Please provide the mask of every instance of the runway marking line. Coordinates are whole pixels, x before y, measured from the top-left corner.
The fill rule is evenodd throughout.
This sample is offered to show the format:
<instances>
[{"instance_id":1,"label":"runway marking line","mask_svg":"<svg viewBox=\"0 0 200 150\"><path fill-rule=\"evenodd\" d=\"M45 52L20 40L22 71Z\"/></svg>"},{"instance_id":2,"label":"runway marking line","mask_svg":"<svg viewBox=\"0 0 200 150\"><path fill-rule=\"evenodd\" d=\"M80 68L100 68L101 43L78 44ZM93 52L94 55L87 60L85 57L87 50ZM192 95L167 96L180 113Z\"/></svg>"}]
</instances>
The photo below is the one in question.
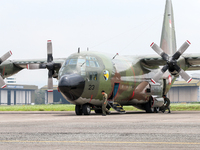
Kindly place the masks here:
<instances>
[{"instance_id":1,"label":"runway marking line","mask_svg":"<svg viewBox=\"0 0 200 150\"><path fill-rule=\"evenodd\" d=\"M17 141L11 140L13 141L9 140L0 140L0 143L92 143L107 144L161 144L170 145L168 144L175 145L183 145L181 144L188 145L200 145L200 143L192 143L176 142L126 142L110 141Z\"/></svg>"}]
</instances>

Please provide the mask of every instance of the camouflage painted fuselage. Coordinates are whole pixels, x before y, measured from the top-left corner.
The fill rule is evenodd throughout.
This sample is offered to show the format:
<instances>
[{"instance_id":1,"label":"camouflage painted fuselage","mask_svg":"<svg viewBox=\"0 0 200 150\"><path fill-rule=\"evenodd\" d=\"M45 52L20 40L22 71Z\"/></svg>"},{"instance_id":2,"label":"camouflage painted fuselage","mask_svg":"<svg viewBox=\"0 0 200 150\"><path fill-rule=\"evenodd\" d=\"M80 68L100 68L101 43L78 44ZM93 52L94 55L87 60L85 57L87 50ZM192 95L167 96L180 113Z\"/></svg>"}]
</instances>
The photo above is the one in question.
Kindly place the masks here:
<instances>
[{"instance_id":1,"label":"camouflage painted fuselage","mask_svg":"<svg viewBox=\"0 0 200 150\"><path fill-rule=\"evenodd\" d=\"M161 80L156 84L151 83L150 79L156 72L157 68L150 69L143 67L140 62L141 58L137 57L125 56L117 56L113 59L107 55L97 52L83 52L74 54L67 58L60 70L58 79L59 79L66 74L78 74L83 77L85 83L84 88L82 93L78 99L71 99L61 92L66 99L70 102L74 104L81 105L88 103L97 106L101 106L102 102L102 96L101 91L104 90L108 95L108 99L112 100L121 104L122 105L134 105L143 104L148 101L150 96L154 95L158 97L162 97L165 87L163 87L163 80ZM115 88L115 94L113 93Z\"/></svg>"}]
</instances>

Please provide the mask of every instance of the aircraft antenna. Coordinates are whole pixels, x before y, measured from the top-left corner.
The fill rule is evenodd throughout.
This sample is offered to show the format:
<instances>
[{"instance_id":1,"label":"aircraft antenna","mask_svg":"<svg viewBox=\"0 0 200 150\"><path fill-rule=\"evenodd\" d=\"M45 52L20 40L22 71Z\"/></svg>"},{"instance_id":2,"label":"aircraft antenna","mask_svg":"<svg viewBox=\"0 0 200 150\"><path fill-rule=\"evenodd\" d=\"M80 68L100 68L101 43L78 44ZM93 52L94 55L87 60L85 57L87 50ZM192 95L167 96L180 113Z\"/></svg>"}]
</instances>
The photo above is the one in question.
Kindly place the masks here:
<instances>
[{"instance_id":1,"label":"aircraft antenna","mask_svg":"<svg viewBox=\"0 0 200 150\"><path fill-rule=\"evenodd\" d=\"M112 59L112 60L115 59L116 56L120 54L117 53L116 54Z\"/></svg>"},{"instance_id":2,"label":"aircraft antenna","mask_svg":"<svg viewBox=\"0 0 200 150\"><path fill-rule=\"evenodd\" d=\"M80 46L78 49L78 53L80 53Z\"/></svg>"}]
</instances>

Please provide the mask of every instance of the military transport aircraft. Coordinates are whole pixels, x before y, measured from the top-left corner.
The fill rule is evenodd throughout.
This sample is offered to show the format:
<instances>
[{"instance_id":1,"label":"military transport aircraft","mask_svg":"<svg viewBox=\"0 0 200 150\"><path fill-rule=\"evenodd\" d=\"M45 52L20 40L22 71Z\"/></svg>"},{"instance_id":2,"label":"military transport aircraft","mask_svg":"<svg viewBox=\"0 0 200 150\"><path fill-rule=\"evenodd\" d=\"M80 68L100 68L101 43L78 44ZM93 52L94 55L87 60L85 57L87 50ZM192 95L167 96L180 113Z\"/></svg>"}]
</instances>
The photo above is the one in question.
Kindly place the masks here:
<instances>
[{"instance_id":1,"label":"military transport aircraft","mask_svg":"<svg viewBox=\"0 0 200 150\"><path fill-rule=\"evenodd\" d=\"M6 86L3 79L16 73L25 68L30 69L48 69L48 102L53 103L53 83L52 78L58 78L58 89L64 97L71 103L76 105L75 111L77 115L89 115L91 110L94 109L96 113L101 113L102 98L101 91L104 90L108 94L109 106L122 113L124 113L122 106L127 105L131 105L137 108L144 110L147 112L158 112L163 105L164 102L163 95L166 95L177 77L179 75L189 83L192 79L184 70L200 70L200 55L183 54L190 44L188 40L177 50L175 33L173 12L171 0L166 0L165 10L160 47L156 44L152 42L151 47L158 55L150 56L151 55L137 56L122 56L116 55L112 57L99 52L94 52L88 51L75 53L64 59L53 59L52 52L52 43L49 39L47 42L47 60L26 60L22 61L6 60L13 53L9 52L0 58L0 70L1 74L0 79L0 87L4 88Z\"/></svg>"}]
</instances>

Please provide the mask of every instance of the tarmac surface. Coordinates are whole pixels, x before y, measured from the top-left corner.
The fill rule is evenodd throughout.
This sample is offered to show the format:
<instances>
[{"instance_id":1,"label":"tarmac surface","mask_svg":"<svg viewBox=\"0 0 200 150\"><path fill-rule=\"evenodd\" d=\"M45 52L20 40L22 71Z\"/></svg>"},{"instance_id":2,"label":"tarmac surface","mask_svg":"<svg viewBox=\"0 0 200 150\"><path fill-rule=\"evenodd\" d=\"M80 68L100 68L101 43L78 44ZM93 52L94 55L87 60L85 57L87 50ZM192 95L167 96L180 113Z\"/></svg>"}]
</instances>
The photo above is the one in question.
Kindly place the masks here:
<instances>
[{"instance_id":1,"label":"tarmac surface","mask_svg":"<svg viewBox=\"0 0 200 150\"><path fill-rule=\"evenodd\" d=\"M49 149L58 150L67 149L71 150L76 149L93 149L97 150L106 149L110 150L115 149L115 150L134 149L134 150L141 149L155 150L156 149L184 149L186 150L191 149L195 150L200 149L200 111L193 111L185 112L181 111L179 112L172 112L171 114L165 113L156 113L148 114L144 112L128 112L125 114L118 114L114 112L110 115L105 116L97 115L93 113L89 116L76 116L74 112L0 112L0 149L3 150L11 150L9 149L20 150L26 149L34 150L38 149L45 150Z\"/></svg>"}]
</instances>

